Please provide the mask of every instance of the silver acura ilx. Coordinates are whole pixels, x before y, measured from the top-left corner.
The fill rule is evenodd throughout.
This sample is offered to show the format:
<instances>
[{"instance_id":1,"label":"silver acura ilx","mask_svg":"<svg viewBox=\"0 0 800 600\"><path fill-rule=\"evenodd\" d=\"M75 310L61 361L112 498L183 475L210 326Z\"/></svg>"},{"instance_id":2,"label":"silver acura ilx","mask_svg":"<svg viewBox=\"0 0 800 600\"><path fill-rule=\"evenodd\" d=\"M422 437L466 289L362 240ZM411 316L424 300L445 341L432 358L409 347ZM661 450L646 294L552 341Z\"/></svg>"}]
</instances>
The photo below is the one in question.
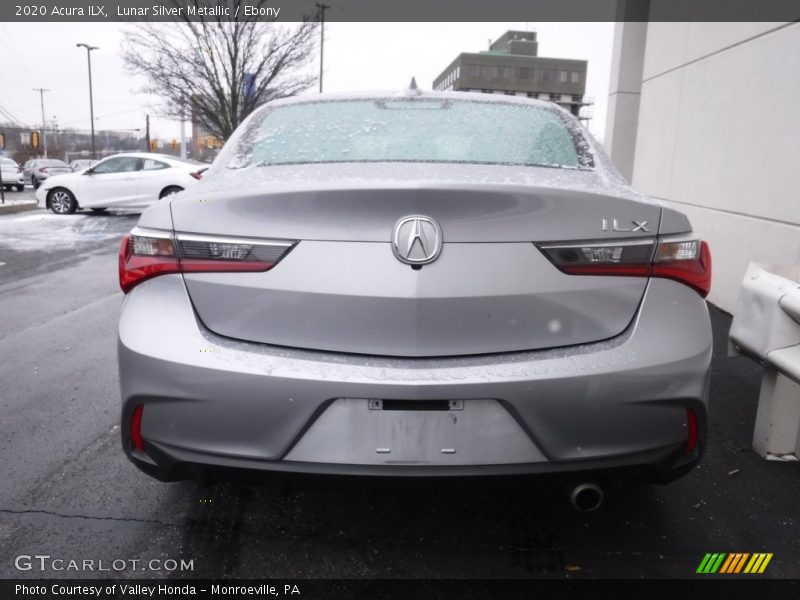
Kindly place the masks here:
<instances>
[{"instance_id":1,"label":"silver acura ilx","mask_svg":"<svg viewBox=\"0 0 800 600\"><path fill-rule=\"evenodd\" d=\"M705 443L712 336L706 302L712 270L708 246L694 235L686 216L633 191L575 117L553 104L516 97L410 91L398 94L318 95L267 103L237 129L199 185L148 208L120 247L119 266L124 299L119 327L123 448L135 465L163 481L193 477L213 468L316 473L429 476L520 474L623 474L665 482L685 474L700 459Z\"/></svg>"}]
</instances>

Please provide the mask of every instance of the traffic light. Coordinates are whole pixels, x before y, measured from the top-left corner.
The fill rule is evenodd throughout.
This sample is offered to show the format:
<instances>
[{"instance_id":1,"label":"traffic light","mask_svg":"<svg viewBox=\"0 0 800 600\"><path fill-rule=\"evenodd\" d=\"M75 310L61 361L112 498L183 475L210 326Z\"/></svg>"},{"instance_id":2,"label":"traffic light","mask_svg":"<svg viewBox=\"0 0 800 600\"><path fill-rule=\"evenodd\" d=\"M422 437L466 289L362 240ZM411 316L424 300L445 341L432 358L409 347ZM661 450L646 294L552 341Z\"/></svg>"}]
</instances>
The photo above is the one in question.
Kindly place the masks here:
<instances>
[{"instance_id":1,"label":"traffic light","mask_svg":"<svg viewBox=\"0 0 800 600\"><path fill-rule=\"evenodd\" d=\"M153 138L155 139L151 139L150 144L150 150L152 151L156 151L158 148L158 143L157 139Z\"/></svg>"},{"instance_id":2,"label":"traffic light","mask_svg":"<svg viewBox=\"0 0 800 600\"><path fill-rule=\"evenodd\" d=\"M31 132L31 146L35 148L38 148L40 144L40 134L38 131L35 131Z\"/></svg>"},{"instance_id":3,"label":"traffic light","mask_svg":"<svg viewBox=\"0 0 800 600\"><path fill-rule=\"evenodd\" d=\"M171 149L173 150L177 150L179 146L179 144L177 140L176 139L172 139L171 144Z\"/></svg>"}]
</instances>

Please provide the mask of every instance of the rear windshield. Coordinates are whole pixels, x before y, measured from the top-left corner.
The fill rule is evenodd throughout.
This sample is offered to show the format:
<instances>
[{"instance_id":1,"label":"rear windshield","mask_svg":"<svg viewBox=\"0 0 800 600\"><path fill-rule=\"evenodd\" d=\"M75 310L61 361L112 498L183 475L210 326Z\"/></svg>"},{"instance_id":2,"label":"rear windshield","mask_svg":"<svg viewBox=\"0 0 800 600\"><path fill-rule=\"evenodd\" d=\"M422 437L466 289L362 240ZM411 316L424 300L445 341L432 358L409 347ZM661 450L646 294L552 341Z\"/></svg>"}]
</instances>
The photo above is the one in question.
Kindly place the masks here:
<instances>
[{"instance_id":1,"label":"rear windshield","mask_svg":"<svg viewBox=\"0 0 800 600\"><path fill-rule=\"evenodd\" d=\"M253 123L243 137L231 167L342 162L379 162L392 161L466 163L540 166L568 168L589 168L593 166L588 146L576 127L556 111L538 106L498 102L462 101L431 99L383 99L372 100L328 101L281 106L265 112L262 118Z\"/></svg>"}]
</instances>

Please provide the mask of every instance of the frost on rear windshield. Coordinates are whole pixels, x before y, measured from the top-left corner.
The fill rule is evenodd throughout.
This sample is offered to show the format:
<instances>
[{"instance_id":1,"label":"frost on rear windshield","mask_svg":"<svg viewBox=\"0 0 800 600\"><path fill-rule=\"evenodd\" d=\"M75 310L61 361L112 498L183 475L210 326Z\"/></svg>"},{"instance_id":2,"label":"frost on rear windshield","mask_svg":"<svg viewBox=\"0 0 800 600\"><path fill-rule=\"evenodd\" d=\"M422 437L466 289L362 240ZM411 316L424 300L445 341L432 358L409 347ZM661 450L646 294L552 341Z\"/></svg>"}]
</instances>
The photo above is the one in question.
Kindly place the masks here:
<instances>
[{"instance_id":1,"label":"frost on rear windshield","mask_svg":"<svg viewBox=\"0 0 800 600\"><path fill-rule=\"evenodd\" d=\"M252 165L275 165L350 162L385 162L389 161L432 162L545 166L568 168L589 168L594 165L588 146L577 129L569 126L557 111L535 106L514 103L420 99L383 99L312 102L286 105L267 110L260 119L250 124L249 130L243 135L230 167L240 168Z\"/></svg>"}]
</instances>

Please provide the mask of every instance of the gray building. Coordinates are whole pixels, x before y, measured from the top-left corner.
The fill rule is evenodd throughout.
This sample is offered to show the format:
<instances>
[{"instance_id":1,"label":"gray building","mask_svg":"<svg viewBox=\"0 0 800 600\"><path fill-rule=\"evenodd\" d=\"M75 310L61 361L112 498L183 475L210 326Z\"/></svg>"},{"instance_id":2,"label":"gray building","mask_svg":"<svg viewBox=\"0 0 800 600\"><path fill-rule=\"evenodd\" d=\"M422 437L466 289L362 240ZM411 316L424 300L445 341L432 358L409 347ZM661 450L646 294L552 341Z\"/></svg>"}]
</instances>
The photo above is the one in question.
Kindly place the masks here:
<instances>
[{"instance_id":1,"label":"gray building","mask_svg":"<svg viewBox=\"0 0 800 600\"><path fill-rule=\"evenodd\" d=\"M489 50L476 53L462 53L433 81L433 89L492 93L523 96L556 102L577 116L582 105L586 84L587 61L579 60L539 57L536 32L508 31L491 45Z\"/></svg>"}]
</instances>

